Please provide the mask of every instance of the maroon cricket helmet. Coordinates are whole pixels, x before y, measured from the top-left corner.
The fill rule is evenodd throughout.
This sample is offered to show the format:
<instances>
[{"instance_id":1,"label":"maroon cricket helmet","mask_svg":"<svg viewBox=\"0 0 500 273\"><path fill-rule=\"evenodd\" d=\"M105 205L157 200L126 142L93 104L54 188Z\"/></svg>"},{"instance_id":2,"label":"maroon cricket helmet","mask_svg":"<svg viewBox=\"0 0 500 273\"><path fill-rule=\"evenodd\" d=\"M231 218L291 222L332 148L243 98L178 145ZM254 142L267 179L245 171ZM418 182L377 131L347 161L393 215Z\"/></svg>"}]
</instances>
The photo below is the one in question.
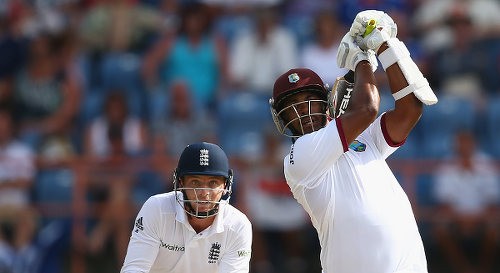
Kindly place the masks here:
<instances>
[{"instance_id":1,"label":"maroon cricket helmet","mask_svg":"<svg viewBox=\"0 0 500 273\"><path fill-rule=\"evenodd\" d=\"M272 97L276 110L279 110L280 106L282 100L290 95L297 93L298 91L305 90L318 91L322 97L326 100L328 95L328 91L324 84L322 79L313 71L309 69L305 68L294 68L281 75L275 82L273 89L273 97Z\"/></svg>"},{"instance_id":2,"label":"maroon cricket helmet","mask_svg":"<svg viewBox=\"0 0 500 273\"><path fill-rule=\"evenodd\" d=\"M329 94L328 88L324 84L322 79L312 70L305 68L296 68L290 70L278 77L274 84L272 97L269 101L271 113L275 124L280 133L293 138L302 136L310 130L304 128L308 126L303 123L308 121L313 124L314 116L320 116L324 119L322 127L326 124L328 118ZM294 103L290 105L286 105L287 98L301 92L313 92L318 95L318 99L308 100ZM311 112L311 104L320 103L324 105L325 112ZM297 109L298 105L306 103L308 108L308 113L301 114ZM283 115L289 108L295 116L285 118ZM299 127L293 129L293 123L298 123ZM312 131L320 129L313 126Z\"/></svg>"}]
</instances>

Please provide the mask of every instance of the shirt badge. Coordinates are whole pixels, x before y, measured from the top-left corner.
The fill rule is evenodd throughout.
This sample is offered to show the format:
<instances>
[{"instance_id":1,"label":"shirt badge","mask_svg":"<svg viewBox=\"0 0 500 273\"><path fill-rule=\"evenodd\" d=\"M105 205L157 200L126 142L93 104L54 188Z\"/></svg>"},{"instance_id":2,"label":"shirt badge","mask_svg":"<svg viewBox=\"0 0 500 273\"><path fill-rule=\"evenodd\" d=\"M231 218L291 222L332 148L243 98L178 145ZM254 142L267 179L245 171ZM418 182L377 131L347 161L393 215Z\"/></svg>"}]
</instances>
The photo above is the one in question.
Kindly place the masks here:
<instances>
[{"instance_id":1,"label":"shirt badge","mask_svg":"<svg viewBox=\"0 0 500 273\"><path fill-rule=\"evenodd\" d=\"M363 143L358 141L359 140L354 140L349 146L349 148L357 152L362 152L366 150L366 144Z\"/></svg>"},{"instance_id":2,"label":"shirt badge","mask_svg":"<svg viewBox=\"0 0 500 273\"><path fill-rule=\"evenodd\" d=\"M213 243L210 249L208 257L208 263L210 264L215 263L217 262L219 258L221 245L217 242L216 242L214 243Z\"/></svg>"}]
</instances>

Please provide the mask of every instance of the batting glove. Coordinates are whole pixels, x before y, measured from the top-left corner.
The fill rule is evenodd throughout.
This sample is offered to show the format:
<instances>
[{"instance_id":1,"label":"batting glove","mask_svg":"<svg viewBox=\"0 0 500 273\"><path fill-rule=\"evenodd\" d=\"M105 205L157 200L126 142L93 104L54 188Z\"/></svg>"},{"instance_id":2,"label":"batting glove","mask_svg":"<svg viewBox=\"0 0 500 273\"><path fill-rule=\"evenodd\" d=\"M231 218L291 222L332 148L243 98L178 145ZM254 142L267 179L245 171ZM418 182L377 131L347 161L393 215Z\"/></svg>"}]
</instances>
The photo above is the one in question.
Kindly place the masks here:
<instances>
[{"instance_id":1,"label":"batting glove","mask_svg":"<svg viewBox=\"0 0 500 273\"><path fill-rule=\"evenodd\" d=\"M353 36L360 47L364 50L370 49L377 52L380 46L390 38L395 38L397 34L397 26L391 17L382 11L374 10L366 10L358 13L350 29L349 33Z\"/></svg>"},{"instance_id":2,"label":"batting glove","mask_svg":"<svg viewBox=\"0 0 500 273\"><path fill-rule=\"evenodd\" d=\"M346 68L350 70L355 71L357 64L361 61L365 60L369 62L371 66L373 72L375 72L378 66L378 62L374 53L373 50L363 50L354 42L354 37L347 33L343 38L340 43L339 48L337 54L337 65L341 68Z\"/></svg>"}]
</instances>

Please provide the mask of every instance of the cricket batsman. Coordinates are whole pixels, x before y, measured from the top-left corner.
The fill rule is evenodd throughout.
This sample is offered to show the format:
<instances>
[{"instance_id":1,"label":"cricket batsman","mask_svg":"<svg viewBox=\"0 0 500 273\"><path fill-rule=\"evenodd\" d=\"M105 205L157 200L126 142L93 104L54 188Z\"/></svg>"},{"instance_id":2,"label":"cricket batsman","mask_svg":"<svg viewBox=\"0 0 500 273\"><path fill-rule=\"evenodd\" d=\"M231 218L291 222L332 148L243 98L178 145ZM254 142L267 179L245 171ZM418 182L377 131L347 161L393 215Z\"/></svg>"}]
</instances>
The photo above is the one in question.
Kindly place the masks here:
<instances>
[{"instance_id":1,"label":"cricket batsman","mask_svg":"<svg viewBox=\"0 0 500 273\"><path fill-rule=\"evenodd\" d=\"M321 247L320 261L324 273L427 273L427 264L424 248L411 205L407 196L387 164L385 159L402 145L422 115L423 105L435 104L437 99L426 79L412 59L404 43L397 38L397 27L392 18L382 11L368 10L358 13L349 31L342 40L338 51L337 60L339 67L354 71L349 77L339 77L331 92L326 89L320 77L314 72L305 68L291 69L276 79L270 104L272 116L279 132L292 138L292 143L289 154L284 158L284 173L288 184L295 198L308 213L317 232ZM395 103L394 109L378 114L380 99L373 72L378 68L378 60L386 73Z\"/></svg>"}]
</instances>

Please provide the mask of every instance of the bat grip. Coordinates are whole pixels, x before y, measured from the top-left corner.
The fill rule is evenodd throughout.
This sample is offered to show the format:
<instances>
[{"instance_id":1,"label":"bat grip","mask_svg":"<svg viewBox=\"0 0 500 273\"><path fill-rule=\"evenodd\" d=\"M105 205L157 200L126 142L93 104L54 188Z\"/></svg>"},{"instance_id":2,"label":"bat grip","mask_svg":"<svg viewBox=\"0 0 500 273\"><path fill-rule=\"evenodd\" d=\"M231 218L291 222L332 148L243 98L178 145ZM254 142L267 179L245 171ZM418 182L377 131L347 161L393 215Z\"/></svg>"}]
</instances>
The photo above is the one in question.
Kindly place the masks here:
<instances>
[{"instance_id":1,"label":"bat grip","mask_svg":"<svg viewBox=\"0 0 500 273\"><path fill-rule=\"evenodd\" d=\"M370 19L368 22L367 26L363 35L363 37L366 37L368 35L375 29L376 25L376 20L374 19ZM354 71L350 70L344 75L344 78L347 82L352 83L354 83Z\"/></svg>"},{"instance_id":2,"label":"bat grip","mask_svg":"<svg viewBox=\"0 0 500 273\"><path fill-rule=\"evenodd\" d=\"M368 35L375 29L376 25L376 20L374 19L370 19L368 22L367 26L363 35L363 37L366 37Z\"/></svg>"}]
</instances>

